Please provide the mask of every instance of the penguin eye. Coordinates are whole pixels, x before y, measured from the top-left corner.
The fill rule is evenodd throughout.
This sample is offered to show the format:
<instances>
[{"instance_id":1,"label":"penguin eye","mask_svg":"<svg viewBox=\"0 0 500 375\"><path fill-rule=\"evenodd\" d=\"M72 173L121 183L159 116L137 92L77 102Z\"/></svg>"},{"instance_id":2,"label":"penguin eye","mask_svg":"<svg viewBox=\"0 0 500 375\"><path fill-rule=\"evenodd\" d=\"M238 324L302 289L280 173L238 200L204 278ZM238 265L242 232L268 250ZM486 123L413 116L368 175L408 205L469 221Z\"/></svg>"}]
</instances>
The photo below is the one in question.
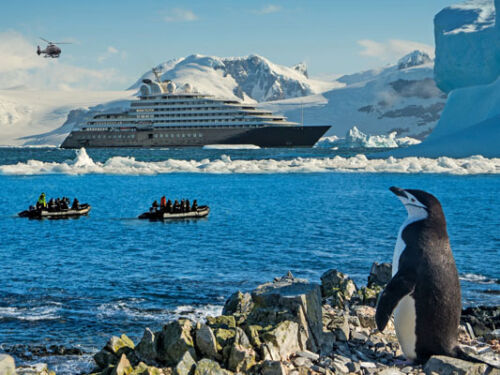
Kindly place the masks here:
<instances>
[{"instance_id":1,"label":"penguin eye","mask_svg":"<svg viewBox=\"0 0 500 375\"><path fill-rule=\"evenodd\" d=\"M413 198L411 198L411 202L415 202L415 199Z\"/></svg>"}]
</instances>

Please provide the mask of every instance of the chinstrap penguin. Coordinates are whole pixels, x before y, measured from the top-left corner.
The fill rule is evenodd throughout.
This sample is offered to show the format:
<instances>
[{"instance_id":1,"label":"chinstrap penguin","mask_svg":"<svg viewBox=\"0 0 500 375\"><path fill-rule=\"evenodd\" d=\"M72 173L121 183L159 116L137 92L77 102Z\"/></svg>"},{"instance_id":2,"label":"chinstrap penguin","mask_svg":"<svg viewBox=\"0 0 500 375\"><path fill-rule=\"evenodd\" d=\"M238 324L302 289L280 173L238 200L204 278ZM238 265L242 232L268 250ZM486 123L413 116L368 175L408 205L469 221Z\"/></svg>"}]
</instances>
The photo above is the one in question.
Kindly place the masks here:
<instances>
[{"instance_id":1,"label":"chinstrap penguin","mask_svg":"<svg viewBox=\"0 0 500 375\"><path fill-rule=\"evenodd\" d=\"M461 356L457 345L458 328L461 312L461 294L458 274L448 237L445 217L440 202L432 195L422 190L407 190L391 186L390 190L401 200L409 215L399 230L393 257L392 270L392 278L379 298L376 313L376 323L379 330L384 330L393 312L396 333L403 352L408 359L417 363L423 363L433 355Z\"/></svg>"}]
</instances>

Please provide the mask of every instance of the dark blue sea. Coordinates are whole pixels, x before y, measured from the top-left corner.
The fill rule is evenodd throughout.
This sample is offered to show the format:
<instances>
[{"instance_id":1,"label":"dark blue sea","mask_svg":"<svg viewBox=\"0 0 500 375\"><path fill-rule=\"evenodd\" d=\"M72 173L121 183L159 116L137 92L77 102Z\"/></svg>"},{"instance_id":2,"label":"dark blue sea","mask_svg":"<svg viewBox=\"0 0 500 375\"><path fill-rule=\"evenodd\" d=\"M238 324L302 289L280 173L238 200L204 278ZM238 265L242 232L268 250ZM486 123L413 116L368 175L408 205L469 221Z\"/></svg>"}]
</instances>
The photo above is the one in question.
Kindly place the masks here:
<instances>
[{"instance_id":1,"label":"dark blue sea","mask_svg":"<svg viewBox=\"0 0 500 375\"><path fill-rule=\"evenodd\" d=\"M333 267L350 275L358 285L365 285L372 262L391 262L398 229L406 216L404 208L388 188L392 185L428 190L441 200L447 220L451 244L461 278L464 305L500 305L500 168L498 160L475 158L459 161L453 159L396 161L389 159L376 164L363 156L354 156L359 150L342 153L334 150L95 150L79 151L52 149L2 148L0 153L0 342L4 350L18 344L75 346L91 354L101 348L111 335L126 333L134 339L140 338L145 327L157 329L168 320L181 316L196 318L219 313L227 296L239 289L247 291L290 270L296 276L318 283L320 275ZM48 197L67 196L93 205L89 217L65 220L30 220L17 217L17 213L35 202L42 190ZM188 198L211 207L209 218L196 221L152 222L138 220L137 216L163 195L175 199Z\"/></svg>"}]
</instances>

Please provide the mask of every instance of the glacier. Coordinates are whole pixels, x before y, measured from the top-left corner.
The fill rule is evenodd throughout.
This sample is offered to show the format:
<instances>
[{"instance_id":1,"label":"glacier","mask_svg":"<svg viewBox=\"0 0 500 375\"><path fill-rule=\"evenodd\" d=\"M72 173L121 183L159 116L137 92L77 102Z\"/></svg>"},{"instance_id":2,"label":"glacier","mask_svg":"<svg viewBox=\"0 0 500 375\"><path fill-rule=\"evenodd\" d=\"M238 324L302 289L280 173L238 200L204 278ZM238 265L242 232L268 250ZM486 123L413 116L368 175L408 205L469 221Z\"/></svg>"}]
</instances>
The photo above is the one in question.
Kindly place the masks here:
<instances>
[{"instance_id":1,"label":"glacier","mask_svg":"<svg viewBox=\"0 0 500 375\"><path fill-rule=\"evenodd\" d=\"M420 145L392 152L389 154L398 157L414 156L437 157L441 156L464 157L478 154L488 157L500 157L500 24L497 10L500 6L500 0L474 0L445 8L437 14L434 21L436 45L435 80L438 86L445 92L449 93L445 107L435 129Z\"/></svg>"}]
</instances>

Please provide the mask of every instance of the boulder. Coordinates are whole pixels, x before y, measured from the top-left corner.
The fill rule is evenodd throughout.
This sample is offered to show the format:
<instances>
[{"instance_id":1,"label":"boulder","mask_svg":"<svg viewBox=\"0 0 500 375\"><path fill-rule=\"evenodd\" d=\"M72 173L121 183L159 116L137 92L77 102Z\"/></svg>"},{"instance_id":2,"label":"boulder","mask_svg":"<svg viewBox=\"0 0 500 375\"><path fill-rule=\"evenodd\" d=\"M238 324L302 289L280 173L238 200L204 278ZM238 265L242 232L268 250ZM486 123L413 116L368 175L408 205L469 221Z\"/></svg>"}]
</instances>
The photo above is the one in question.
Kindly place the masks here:
<instances>
[{"instance_id":1,"label":"boulder","mask_svg":"<svg viewBox=\"0 0 500 375\"><path fill-rule=\"evenodd\" d=\"M130 363L125 354L122 354L119 361L113 369L111 373L111 375L128 375L132 373L133 369Z\"/></svg>"},{"instance_id":2,"label":"boulder","mask_svg":"<svg viewBox=\"0 0 500 375\"><path fill-rule=\"evenodd\" d=\"M329 315L325 317L326 321L326 328L330 331L334 333L337 341L342 341L344 342L349 340L350 334L349 319L349 315L347 312L340 310L335 310L335 313Z\"/></svg>"},{"instance_id":3,"label":"boulder","mask_svg":"<svg viewBox=\"0 0 500 375\"><path fill-rule=\"evenodd\" d=\"M359 320L360 325L364 328L368 328L372 329L377 327L376 326L375 317L376 309L370 306L366 306L360 305L362 306L355 306L354 309L356 316Z\"/></svg>"},{"instance_id":4,"label":"boulder","mask_svg":"<svg viewBox=\"0 0 500 375\"><path fill-rule=\"evenodd\" d=\"M230 296L225 303L222 313L224 315L245 314L249 314L253 307L253 303L251 295L248 293L242 293L241 291L237 291Z\"/></svg>"},{"instance_id":5,"label":"boulder","mask_svg":"<svg viewBox=\"0 0 500 375\"><path fill-rule=\"evenodd\" d=\"M332 306L343 307L345 302L350 300L352 296L357 290L356 286L353 280L346 275L334 269L332 269L325 272L321 277L321 292L323 298L328 298Z\"/></svg>"},{"instance_id":6,"label":"boulder","mask_svg":"<svg viewBox=\"0 0 500 375\"><path fill-rule=\"evenodd\" d=\"M291 354L305 349L299 339L299 324L291 321L285 321L280 323L273 329L262 334L261 337L263 343L261 348L263 359L276 361L283 360L287 360Z\"/></svg>"},{"instance_id":7,"label":"boulder","mask_svg":"<svg viewBox=\"0 0 500 375\"><path fill-rule=\"evenodd\" d=\"M136 353L139 358L147 363L152 363L156 360L157 354L156 349L155 334L147 327L144 332L143 336L141 340L138 344L136 348Z\"/></svg>"},{"instance_id":8,"label":"boulder","mask_svg":"<svg viewBox=\"0 0 500 375\"><path fill-rule=\"evenodd\" d=\"M262 284L252 292L252 299L255 305L247 320L250 325L258 325L265 327L269 325L274 326L283 321L292 321L297 323L301 337L301 342L305 342L308 350L317 351L320 345L322 330L322 321L321 294L319 285L310 283L305 280L293 278L293 276L288 275L271 283Z\"/></svg>"},{"instance_id":9,"label":"boulder","mask_svg":"<svg viewBox=\"0 0 500 375\"><path fill-rule=\"evenodd\" d=\"M230 375L233 374L229 371L222 369L218 363L212 360L203 358L199 361L196 366L194 373L194 375Z\"/></svg>"},{"instance_id":10,"label":"boulder","mask_svg":"<svg viewBox=\"0 0 500 375\"><path fill-rule=\"evenodd\" d=\"M217 342L214 334L212 330L208 325L204 324L200 324L196 332L196 336L195 338L196 342L196 346L199 352L202 356L207 358L216 359L217 355Z\"/></svg>"},{"instance_id":11,"label":"boulder","mask_svg":"<svg viewBox=\"0 0 500 375\"><path fill-rule=\"evenodd\" d=\"M233 329L226 329L220 328L215 330L215 336L217 344L217 349L218 351L227 346L230 345L235 336L235 330Z\"/></svg>"},{"instance_id":12,"label":"boulder","mask_svg":"<svg viewBox=\"0 0 500 375\"><path fill-rule=\"evenodd\" d=\"M5 375L16 375L15 363L14 358L10 356L5 354L0 354L0 374Z\"/></svg>"},{"instance_id":13,"label":"boulder","mask_svg":"<svg viewBox=\"0 0 500 375\"><path fill-rule=\"evenodd\" d=\"M261 365L261 374L264 375L287 375L287 372L283 364L279 361L265 360Z\"/></svg>"},{"instance_id":14,"label":"boulder","mask_svg":"<svg viewBox=\"0 0 500 375\"><path fill-rule=\"evenodd\" d=\"M104 369L111 365L115 365L118 361L122 354L132 354L135 347L133 341L124 334L120 337L112 336L103 349L94 355L94 359L99 369Z\"/></svg>"},{"instance_id":15,"label":"boulder","mask_svg":"<svg viewBox=\"0 0 500 375\"><path fill-rule=\"evenodd\" d=\"M434 373L442 375L482 375L487 368L487 364L479 364L466 361L455 358L444 356L432 356L427 362L424 367L425 375L430 375Z\"/></svg>"},{"instance_id":16,"label":"boulder","mask_svg":"<svg viewBox=\"0 0 500 375\"><path fill-rule=\"evenodd\" d=\"M55 372L48 369L48 367L46 363L38 363L34 364L20 367L17 368L17 375L55 375ZM0 373L0 374L4 375L1 372Z\"/></svg>"},{"instance_id":17,"label":"boulder","mask_svg":"<svg viewBox=\"0 0 500 375\"><path fill-rule=\"evenodd\" d=\"M239 372L245 372L254 366L256 362L255 358L256 354L252 347L248 338L244 332L241 328L236 328L236 332L234 341L231 348L228 360L228 369L232 371Z\"/></svg>"},{"instance_id":18,"label":"boulder","mask_svg":"<svg viewBox=\"0 0 500 375\"><path fill-rule=\"evenodd\" d=\"M194 360L196 360L193 337L191 336L192 325L191 321L187 319L179 319L179 320L171 322L164 326L157 339L157 360L170 366L175 366L181 359L184 355L186 351L189 351Z\"/></svg>"},{"instance_id":19,"label":"boulder","mask_svg":"<svg viewBox=\"0 0 500 375\"><path fill-rule=\"evenodd\" d=\"M194 371L194 369L196 365L196 363L189 351L185 351L180 360L174 368L174 375L191 375Z\"/></svg>"},{"instance_id":20,"label":"boulder","mask_svg":"<svg viewBox=\"0 0 500 375\"><path fill-rule=\"evenodd\" d=\"M374 262L371 267L370 273L368 277L368 281L367 285L368 287L379 286L384 287L391 280L392 276L392 263L382 263Z\"/></svg>"},{"instance_id":21,"label":"boulder","mask_svg":"<svg viewBox=\"0 0 500 375\"><path fill-rule=\"evenodd\" d=\"M211 316L207 317L207 325L208 325L212 328L222 328L226 329L235 328L236 326L236 321L234 316L230 315L220 315L222 316L212 317Z\"/></svg>"}]
</instances>

